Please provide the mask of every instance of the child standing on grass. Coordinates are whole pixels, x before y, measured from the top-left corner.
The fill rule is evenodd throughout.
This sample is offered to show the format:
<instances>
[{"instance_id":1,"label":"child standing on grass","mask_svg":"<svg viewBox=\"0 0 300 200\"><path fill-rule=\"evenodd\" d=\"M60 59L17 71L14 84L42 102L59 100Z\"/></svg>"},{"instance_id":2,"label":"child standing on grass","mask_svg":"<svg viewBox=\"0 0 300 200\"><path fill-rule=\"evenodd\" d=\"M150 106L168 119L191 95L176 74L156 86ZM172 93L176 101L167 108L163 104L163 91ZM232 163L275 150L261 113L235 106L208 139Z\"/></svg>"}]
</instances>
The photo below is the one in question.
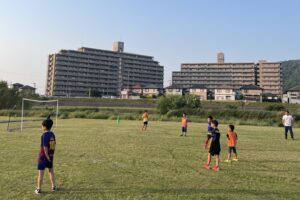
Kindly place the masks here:
<instances>
[{"instance_id":1,"label":"child standing on grass","mask_svg":"<svg viewBox=\"0 0 300 200\"><path fill-rule=\"evenodd\" d=\"M212 168L215 171L219 171L219 167L220 159L219 157L221 149L220 144L220 133L218 127L218 121L216 120L212 120L211 124L213 129L212 132L211 138L210 138L208 143L209 145L209 150L207 164L203 165L203 168L208 169L210 169L211 157L214 156L216 157L216 166Z\"/></svg>"},{"instance_id":2,"label":"child standing on grass","mask_svg":"<svg viewBox=\"0 0 300 200\"><path fill-rule=\"evenodd\" d=\"M235 131L233 130L235 129L234 125L229 125L228 128L227 138L228 142L228 148L229 146L228 152L229 150L227 160L225 160L225 162L229 162L232 160L230 160L232 152L233 152L235 157L234 156L233 161L238 161L236 148L237 140L237 135Z\"/></svg>"},{"instance_id":3,"label":"child standing on grass","mask_svg":"<svg viewBox=\"0 0 300 200\"><path fill-rule=\"evenodd\" d=\"M181 120L182 126L181 135L179 136L186 136L187 132L188 121L187 114L185 113L183 113L183 116Z\"/></svg>"},{"instance_id":4,"label":"child standing on grass","mask_svg":"<svg viewBox=\"0 0 300 200\"><path fill-rule=\"evenodd\" d=\"M208 116L207 121L208 123L207 134L204 144L204 148L207 149L208 143L211 137L213 128L212 129L211 122L213 119L213 117L212 116Z\"/></svg>"},{"instance_id":5,"label":"child standing on grass","mask_svg":"<svg viewBox=\"0 0 300 200\"><path fill-rule=\"evenodd\" d=\"M147 129L148 124L148 120L149 116L147 110L145 110L142 116L143 122L143 124L142 131L146 131Z\"/></svg>"},{"instance_id":6,"label":"child standing on grass","mask_svg":"<svg viewBox=\"0 0 300 200\"><path fill-rule=\"evenodd\" d=\"M54 192L58 189L55 185L54 175L53 164L56 141L54 133L50 131L52 127L53 123L49 115L48 118L42 122L42 128L44 132L41 137L41 141L40 150L38 157L38 161L37 168L38 170L37 187L35 191L36 195L41 193L41 187L43 182L44 172L47 167L49 170L49 176L52 188L51 187L52 192Z\"/></svg>"}]
</instances>

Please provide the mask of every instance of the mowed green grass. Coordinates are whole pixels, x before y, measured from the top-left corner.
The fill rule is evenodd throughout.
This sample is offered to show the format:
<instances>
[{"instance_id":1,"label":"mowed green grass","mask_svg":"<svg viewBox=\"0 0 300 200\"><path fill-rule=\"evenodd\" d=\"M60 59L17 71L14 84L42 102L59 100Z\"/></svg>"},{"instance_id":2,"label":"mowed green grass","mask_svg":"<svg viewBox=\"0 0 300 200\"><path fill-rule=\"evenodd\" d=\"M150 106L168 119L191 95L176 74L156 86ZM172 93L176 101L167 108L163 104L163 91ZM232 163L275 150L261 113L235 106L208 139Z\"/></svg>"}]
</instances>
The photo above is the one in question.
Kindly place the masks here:
<instances>
[{"instance_id":1,"label":"mowed green grass","mask_svg":"<svg viewBox=\"0 0 300 200\"><path fill-rule=\"evenodd\" d=\"M179 137L181 124L174 122L150 122L148 132L140 132L141 122L135 121L123 121L117 126L116 121L102 120L69 119L67 120L59 120L59 127L54 129L57 139L57 143L55 159L55 168L57 184L60 189L57 193L51 193L49 180L47 175L42 189L44 193L37 197L33 192L36 184L36 159L39 148L41 131L39 127L35 129L27 129L22 133L18 132L10 133L5 132L5 124L0 124L0 148L1 152L0 161L0 199L101 199L259 199L300 199L300 140L290 141L283 140L283 128L240 126L236 128L239 138L238 145L239 161L229 164L221 162L221 170L217 172L200 168L206 161L207 153L202 147L206 132L206 124L189 123L188 137ZM226 137L227 125L220 125L222 146L221 159L225 159L227 154ZM300 137L300 129L295 129L296 139Z\"/></svg>"}]
</instances>

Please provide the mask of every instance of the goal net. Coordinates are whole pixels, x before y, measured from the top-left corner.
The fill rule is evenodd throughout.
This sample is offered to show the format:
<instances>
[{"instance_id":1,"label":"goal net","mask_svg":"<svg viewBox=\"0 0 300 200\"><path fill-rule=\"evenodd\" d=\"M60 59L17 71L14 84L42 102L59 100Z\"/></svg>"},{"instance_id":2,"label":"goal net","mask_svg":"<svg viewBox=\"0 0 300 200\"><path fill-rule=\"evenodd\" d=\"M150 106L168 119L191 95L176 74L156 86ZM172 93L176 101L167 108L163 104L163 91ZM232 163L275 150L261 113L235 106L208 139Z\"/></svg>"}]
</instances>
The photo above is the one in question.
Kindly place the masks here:
<instances>
[{"instance_id":1,"label":"goal net","mask_svg":"<svg viewBox=\"0 0 300 200\"><path fill-rule=\"evenodd\" d=\"M12 116L9 117L9 121L7 126L7 130L10 132L15 131L24 131L24 129L33 128L41 128L41 123L45 118L46 120L47 116L51 115L51 117L54 122L53 127L57 127L58 120L59 102L58 100L39 100L23 98L22 101L21 110L17 109L19 110L19 114Z\"/></svg>"}]
</instances>

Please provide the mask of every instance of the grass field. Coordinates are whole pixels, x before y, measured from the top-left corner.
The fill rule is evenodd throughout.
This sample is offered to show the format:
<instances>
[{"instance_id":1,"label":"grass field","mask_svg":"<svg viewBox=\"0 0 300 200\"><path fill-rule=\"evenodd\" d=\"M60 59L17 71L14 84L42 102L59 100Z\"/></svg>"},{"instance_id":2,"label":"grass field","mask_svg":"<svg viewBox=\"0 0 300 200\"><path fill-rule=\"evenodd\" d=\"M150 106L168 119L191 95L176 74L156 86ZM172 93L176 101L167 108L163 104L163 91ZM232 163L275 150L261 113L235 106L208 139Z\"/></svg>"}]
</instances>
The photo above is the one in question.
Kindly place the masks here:
<instances>
[{"instance_id":1,"label":"grass field","mask_svg":"<svg viewBox=\"0 0 300 200\"><path fill-rule=\"evenodd\" d=\"M76 119L59 120L59 127L54 129L57 139L55 166L57 184L60 189L57 193L51 193L49 179L46 175L43 189L44 193L37 197L33 192L35 187L36 173L36 157L38 152L41 132L39 128L25 130L25 132L5 133L5 124L0 124L0 148L1 152L0 161L0 199L100 199L239 199L269 199L300 199L300 173L300 140L286 141L283 138L282 128L241 126L237 127L239 138L238 144L239 162L229 164L221 162L221 170L217 172L201 169L201 165L205 163L207 155L206 151L201 148L205 136L206 124L190 123L188 137L179 137L180 123L172 122L151 122L148 132L140 132L141 121L123 121L117 126L116 121L106 120ZM222 134L221 139L222 145L221 160L225 159L227 152L225 131L227 127L223 124L220 128ZM296 140L299 136L300 129L295 129Z\"/></svg>"}]
</instances>

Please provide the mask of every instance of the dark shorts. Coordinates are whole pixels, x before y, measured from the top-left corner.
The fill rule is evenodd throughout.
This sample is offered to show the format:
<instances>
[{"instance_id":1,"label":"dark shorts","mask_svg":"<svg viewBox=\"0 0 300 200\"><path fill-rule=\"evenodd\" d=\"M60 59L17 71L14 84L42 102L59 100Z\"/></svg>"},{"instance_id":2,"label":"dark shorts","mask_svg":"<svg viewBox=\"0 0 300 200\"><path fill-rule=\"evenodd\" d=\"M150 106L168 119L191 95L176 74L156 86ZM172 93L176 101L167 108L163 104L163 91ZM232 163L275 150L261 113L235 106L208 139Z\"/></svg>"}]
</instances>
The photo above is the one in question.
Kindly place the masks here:
<instances>
[{"instance_id":1,"label":"dark shorts","mask_svg":"<svg viewBox=\"0 0 300 200\"><path fill-rule=\"evenodd\" d=\"M148 121L146 121L145 120L144 125L148 125Z\"/></svg>"},{"instance_id":2,"label":"dark shorts","mask_svg":"<svg viewBox=\"0 0 300 200\"><path fill-rule=\"evenodd\" d=\"M220 155L220 152L221 150L219 146L211 146L209 152L211 155L211 156Z\"/></svg>"},{"instance_id":3,"label":"dark shorts","mask_svg":"<svg viewBox=\"0 0 300 200\"><path fill-rule=\"evenodd\" d=\"M236 151L236 147L230 147L229 146L228 151L231 155L232 152L236 154L237 152Z\"/></svg>"},{"instance_id":4,"label":"dark shorts","mask_svg":"<svg viewBox=\"0 0 300 200\"><path fill-rule=\"evenodd\" d=\"M187 132L187 127L182 127L182 132Z\"/></svg>"},{"instance_id":5,"label":"dark shorts","mask_svg":"<svg viewBox=\"0 0 300 200\"><path fill-rule=\"evenodd\" d=\"M53 159L50 160L52 161L49 161L45 159L40 159L38 160L37 169L40 170L45 170L46 168L51 169L53 168Z\"/></svg>"}]
</instances>

